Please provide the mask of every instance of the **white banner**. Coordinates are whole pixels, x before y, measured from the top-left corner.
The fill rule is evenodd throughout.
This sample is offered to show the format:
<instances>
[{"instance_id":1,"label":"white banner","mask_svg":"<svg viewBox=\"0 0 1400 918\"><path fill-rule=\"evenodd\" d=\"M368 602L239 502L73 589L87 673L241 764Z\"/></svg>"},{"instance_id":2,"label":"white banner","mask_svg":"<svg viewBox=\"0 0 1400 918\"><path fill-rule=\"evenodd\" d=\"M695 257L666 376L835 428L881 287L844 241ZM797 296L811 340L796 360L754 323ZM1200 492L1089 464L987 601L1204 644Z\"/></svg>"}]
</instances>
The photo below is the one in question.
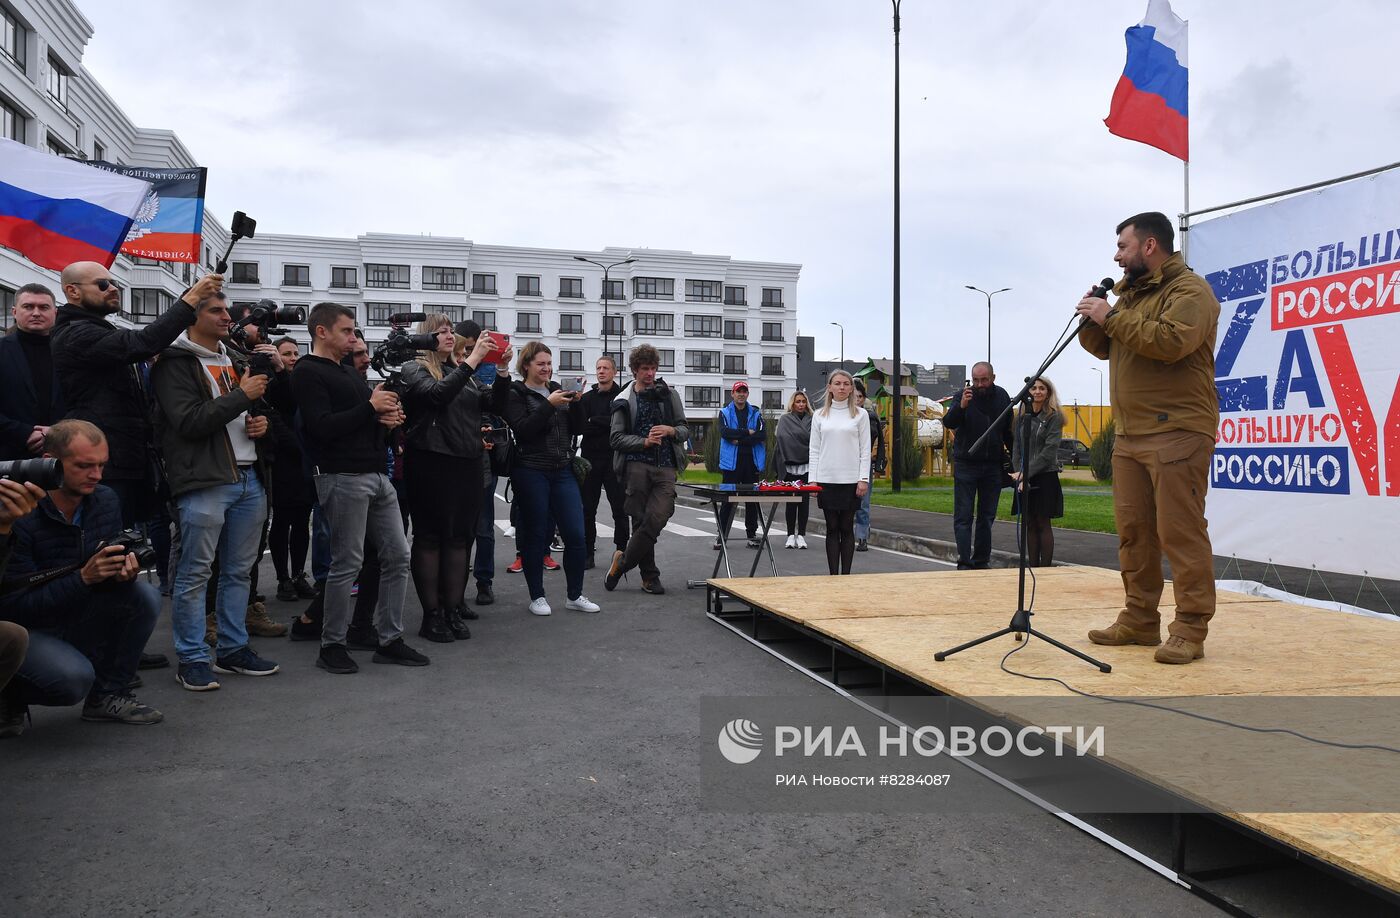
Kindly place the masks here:
<instances>
[{"instance_id":1,"label":"white banner","mask_svg":"<svg viewBox=\"0 0 1400 918\"><path fill-rule=\"evenodd\" d=\"M1222 306L1215 363L1221 414L1207 507L1214 550L1219 555L1384 578L1400 578L1400 293L1400 169L1207 221L1190 228L1191 265L1210 281Z\"/></svg>"}]
</instances>

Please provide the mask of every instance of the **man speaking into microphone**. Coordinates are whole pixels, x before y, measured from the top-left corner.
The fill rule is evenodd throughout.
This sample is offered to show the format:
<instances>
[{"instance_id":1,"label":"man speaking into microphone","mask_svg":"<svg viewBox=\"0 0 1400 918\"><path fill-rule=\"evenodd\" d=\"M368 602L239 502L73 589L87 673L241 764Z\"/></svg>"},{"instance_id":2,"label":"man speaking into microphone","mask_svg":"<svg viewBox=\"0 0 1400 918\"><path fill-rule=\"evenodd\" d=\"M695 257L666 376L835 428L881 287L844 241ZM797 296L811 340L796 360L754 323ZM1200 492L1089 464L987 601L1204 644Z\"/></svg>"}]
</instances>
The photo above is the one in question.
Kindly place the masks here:
<instances>
[{"instance_id":1,"label":"man speaking into microphone","mask_svg":"<svg viewBox=\"0 0 1400 918\"><path fill-rule=\"evenodd\" d=\"M1120 541L1120 566L1126 596L1124 609L1108 628L1088 632L1095 644L1158 646L1154 659L1160 663L1187 664L1204 656L1203 646L1216 603L1212 551L1205 518L1206 490L1219 413L1214 377L1214 350L1220 306L1208 283L1185 264L1182 254L1174 252L1174 229L1165 214L1152 212L1130 217L1119 225L1115 260L1125 273L1113 290L1118 299L1112 307L1099 289L1092 290L1075 308L1084 319L1078 338L1086 351L1110 362L1110 395L1117 431L1112 461L1115 515ZM1159 603L1163 587L1161 558L1164 551L1171 564L1176 612L1165 645L1161 640Z\"/></svg>"}]
</instances>

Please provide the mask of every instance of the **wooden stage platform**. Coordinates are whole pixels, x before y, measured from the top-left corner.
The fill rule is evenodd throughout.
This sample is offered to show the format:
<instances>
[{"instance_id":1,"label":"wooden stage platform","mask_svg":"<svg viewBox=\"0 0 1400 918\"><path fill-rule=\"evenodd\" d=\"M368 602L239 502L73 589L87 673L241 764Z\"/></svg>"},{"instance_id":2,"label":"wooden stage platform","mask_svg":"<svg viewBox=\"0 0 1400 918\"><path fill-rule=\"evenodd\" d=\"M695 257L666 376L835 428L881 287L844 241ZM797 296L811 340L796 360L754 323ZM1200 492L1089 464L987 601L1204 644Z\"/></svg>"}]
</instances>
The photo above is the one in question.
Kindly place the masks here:
<instances>
[{"instance_id":1,"label":"wooden stage platform","mask_svg":"<svg viewBox=\"0 0 1400 918\"><path fill-rule=\"evenodd\" d=\"M1046 633L1111 665L1110 675L1035 639L1008 664L1020 672L1061 678L1083 691L1106 696L1238 697L1295 696L1382 697L1400 695L1400 624L1233 593L1221 593L1204 659L1185 667L1155 664L1150 647L1101 647L1088 642L1086 631L1111 623L1122 604L1122 586L1118 573L1096 567L1037 568L1033 624ZM1016 645L1009 635L935 663L934 654L1006 625L1016 607L1017 570L1002 570L711 580L711 597L721 599L726 614L743 605L850 649L854 655L945 695L966 698L997 698L1006 703L1005 718L1039 724L1033 705L1071 693L1055 683L1026 680L1002 671L997 662ZM1130 772L1392 895L1400 894L1400 813L1234 812L1213 796L1231 768L1240 770L1233 780L1254 780L1250 761L1220 762L1220 773L1178 770L1160 755L1135 759L1131 749L1109 755ZM1376 751L1367 766L1399 772L1400 756ZM1170 583L1163 596L1163 634L1172 614ZM1107 705L1140 717L1145 708ZM1301 740L1290 754L1313 755ZM1370 740L1395 746L1400 734ZM1192 730L1230 730L1197 723ZM1286 724L1311 733L1314 724ZM1017 696L1033 707L1017 710Z\"/></svg>"}]
</instances>

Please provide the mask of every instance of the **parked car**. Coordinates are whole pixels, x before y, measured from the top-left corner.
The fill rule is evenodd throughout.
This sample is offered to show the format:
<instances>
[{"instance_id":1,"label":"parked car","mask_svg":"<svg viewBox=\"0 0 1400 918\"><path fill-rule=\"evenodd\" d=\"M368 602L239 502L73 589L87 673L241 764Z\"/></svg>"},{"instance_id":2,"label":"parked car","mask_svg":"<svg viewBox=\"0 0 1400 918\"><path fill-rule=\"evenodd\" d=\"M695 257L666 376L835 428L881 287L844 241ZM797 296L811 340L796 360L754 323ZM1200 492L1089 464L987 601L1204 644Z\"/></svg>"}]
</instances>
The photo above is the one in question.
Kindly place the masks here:
<instances>
[{"instance_id":1,"label":"parked car","mask_svg":"<svg viewBox=\"0 0 1400 918\"><path fill-rule=\"evenodd\" d=\"M1057 457L1061 465L1078 465L1087 464L1089 460L1089 447L1080 440L1072 438L1061 438L1057 453Z\"/></svg>"}]
</instances>

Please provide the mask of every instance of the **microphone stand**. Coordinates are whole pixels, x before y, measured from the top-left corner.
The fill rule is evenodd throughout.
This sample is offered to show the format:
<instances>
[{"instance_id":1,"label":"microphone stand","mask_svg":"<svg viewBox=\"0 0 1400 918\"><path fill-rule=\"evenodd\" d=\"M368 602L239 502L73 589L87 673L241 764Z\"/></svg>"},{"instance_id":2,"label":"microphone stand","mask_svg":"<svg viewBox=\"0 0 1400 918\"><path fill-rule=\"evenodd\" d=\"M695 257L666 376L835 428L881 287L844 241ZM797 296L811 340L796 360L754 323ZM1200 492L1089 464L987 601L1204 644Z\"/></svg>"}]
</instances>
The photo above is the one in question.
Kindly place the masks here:
<instances>
[{"instance_id":1,"label":"microphone stand","mask_svg":"<svg viewBox=\"0 0 1400 918\"><path fill-rule=\"evenodd\" d=\"M1110 666L1035 629L1030 622L1033 613L1026 606L1026 576L1028 565L1025 534L1026 505L1029 462L1028 438L1031 400L1029 394L1032 384L1043 375L1070 343L1078 338L1078 333L1090 319L1082 320L1075 333L1054 349L1033 375L1027 378L1024 385L983 435L976 440L968 452L975 454L1019 403L1025 407L1021 419L1022 424L1021 475L1021 511L1017 525L1019 555L1018 598L1017 607L1008 626L946 650L934 654L935 661L941 662L952 655L1003 636L1015 633L1018 641L1032 635L1098 668L1103 673L1112 672Z\"/></svg>"}]
</instances>

